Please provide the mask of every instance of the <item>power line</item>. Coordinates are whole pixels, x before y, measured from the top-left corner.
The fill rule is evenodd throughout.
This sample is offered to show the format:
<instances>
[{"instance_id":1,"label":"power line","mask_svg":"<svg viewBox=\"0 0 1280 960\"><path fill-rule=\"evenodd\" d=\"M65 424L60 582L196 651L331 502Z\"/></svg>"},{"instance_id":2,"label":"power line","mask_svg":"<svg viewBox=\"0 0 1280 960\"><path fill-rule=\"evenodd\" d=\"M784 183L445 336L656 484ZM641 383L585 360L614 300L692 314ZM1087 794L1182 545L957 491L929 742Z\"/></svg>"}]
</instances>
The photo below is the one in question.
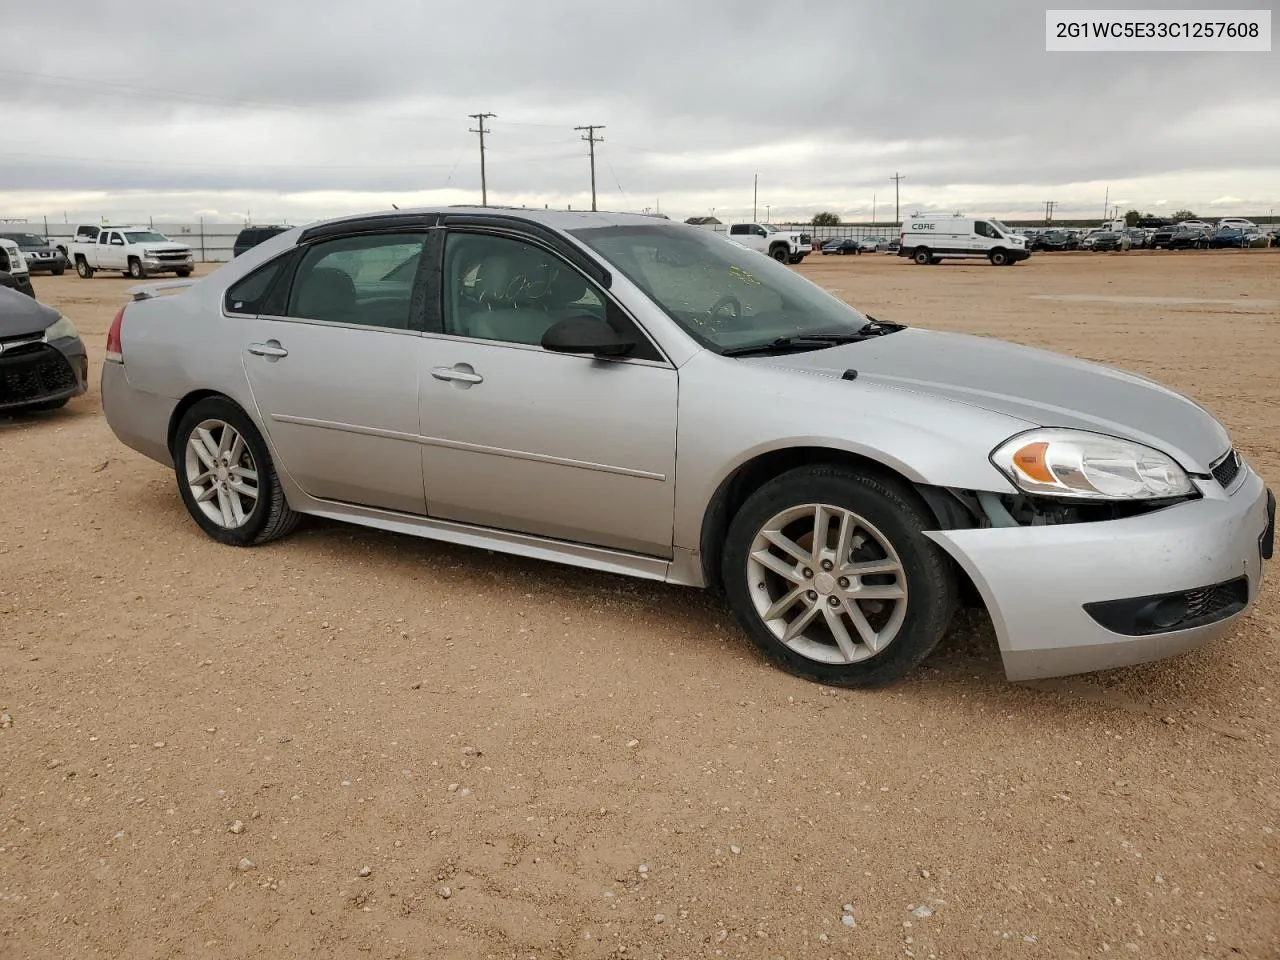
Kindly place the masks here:
<instances>
[{"instance_id":1,"label":"power line","mask_svg":"<svg viewBox=\"0 0 1280 960\"><path fill-rule=\"evenodd\" d=\"M595 157L594 147L596 142L603 142L603 137L597 137L594 132L598 129L604 129L604 125L587 125L574 127L575 131L587 131L587 135L580 138L589 143L589 150L591 174L592 209L594 213L597 209L596 190Z\"/></svg>"},{"instance_id":2,"label":"power line","mask_svg":"<svg viewBox=\"0 0 1280 960\"><path fill-rule=\"evenodd\" d=\"M895 224L901 224L899 205L899 185L901 180L906 178L905 175L901 175L895 172L895 175L889 178L895 183Z\"/></svg>"},{"instance_id":3,"label":"power line","mask_svg":"<svg viewBox=\"0 0 1280 960\"><path fill-rule=\"evenodd\" d=\"M482 183L482 206L487 206L487 184L485 162L485 134L489 131L485 128L484 121L488 118L497 117L492 113L478 113L467 116L477 120L478 129L470 129L470 132L479 133L481 179Z\"/></svg>"}]
</instances>

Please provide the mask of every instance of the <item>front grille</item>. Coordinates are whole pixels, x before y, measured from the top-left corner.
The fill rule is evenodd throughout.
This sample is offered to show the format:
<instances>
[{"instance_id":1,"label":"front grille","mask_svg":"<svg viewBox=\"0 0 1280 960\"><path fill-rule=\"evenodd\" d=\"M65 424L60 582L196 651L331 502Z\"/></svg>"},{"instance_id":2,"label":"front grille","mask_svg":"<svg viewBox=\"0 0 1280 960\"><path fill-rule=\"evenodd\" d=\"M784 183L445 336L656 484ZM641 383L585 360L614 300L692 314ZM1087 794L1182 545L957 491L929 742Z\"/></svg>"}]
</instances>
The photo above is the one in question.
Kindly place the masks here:
<instances>
[{"instance_id":1,"label":"front grille","mask_svg":"<svg viewBox=\"0 0 1280 960\"><path fill-rule=\"evenodd\" d=\"M1229 608L1234 608L1247 597L1242 581L1235 581L1230 583L1188 591L1183 595L1187 606L1187 613L1183 619L1189 621L1198 621L1204 619L1216 619L1221 612Z\"/></svg>"},{"instance_id":2,"label":"front grille","mask_svg":"<svg viewBox=\"0 0 1280 960\"><path fill-rule=\"evenodd\" d=\"M1239 474L1242 464L1238 453L1233 448L1216 464L1211 469L1212 475L1223 488L1229 487Z\"/></svg>"},{"instance_id":3,"label":"front grille","mask_svg":"<svg viewBox=\"0 0 1280 960\"><path fill-rule=\"evenodd\" d=\"M156 258L161 261L185 261L190 254L186 252L163 252L156 255Z\"/></svg>"},{"instance_id":4,"label":"front grille","mask_svg":"<svg viewBox=\"0 0 1280 960\"><path fill-rule=\"evenodd\" d=\"M74 388L77 383L74 371L61 353L46 343L34 343L6 349L0 356L0 407L24 404L62 395Z\"/></svg>"}]
</instances>

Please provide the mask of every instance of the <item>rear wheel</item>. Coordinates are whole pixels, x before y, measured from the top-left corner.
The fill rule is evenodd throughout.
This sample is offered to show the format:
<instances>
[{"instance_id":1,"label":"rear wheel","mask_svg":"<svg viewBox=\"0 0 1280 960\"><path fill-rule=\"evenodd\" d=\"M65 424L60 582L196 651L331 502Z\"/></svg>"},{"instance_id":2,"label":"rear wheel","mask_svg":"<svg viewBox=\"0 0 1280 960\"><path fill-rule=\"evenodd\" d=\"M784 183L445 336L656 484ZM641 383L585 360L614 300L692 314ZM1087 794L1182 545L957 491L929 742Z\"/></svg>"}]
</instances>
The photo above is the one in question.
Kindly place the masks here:
<instances>
[{"instance_id":1,"label":"rear wheel","mask_svg":"<svg viewBox=\"0 0 1280 960\"><path fill-rule=\"evenodd\" d=\"M944 635L957 604L957 582L947 557L922 531L930 526L924 505L899 481L832 466L811 466L795 469L765 484L748 499L731 523L724 550L721 575L729 605L751 639L774 663L788 672L815 681L847 687L878 687L899 679L924 659Z\"/></svg>"},{"instance_id":2,"label":"rear wheel","mask_svg":"<svg viewBox=\"0 0 1280 960\"><path fill-rule=\"evenodd\" d=\"M222 397L211 397L193 404L179 423L174 442L174 464L180 495L192 518L213 539L232 546L253 546L284 536L296 526L300 516L289 508L265 443L253 422L237 405Z\"/></svg>"},{"instance_id":3,"label":"rear wheel","mask_svg":"<svg viewBox=\"0 0 1280 960\"><path fill-rule=\"evenodd\" d=\"M913 255L914 262L919 265L926 265L932 262L932 256L931 251L926 248L918 248Z\"/></svg>"}]
</instances>

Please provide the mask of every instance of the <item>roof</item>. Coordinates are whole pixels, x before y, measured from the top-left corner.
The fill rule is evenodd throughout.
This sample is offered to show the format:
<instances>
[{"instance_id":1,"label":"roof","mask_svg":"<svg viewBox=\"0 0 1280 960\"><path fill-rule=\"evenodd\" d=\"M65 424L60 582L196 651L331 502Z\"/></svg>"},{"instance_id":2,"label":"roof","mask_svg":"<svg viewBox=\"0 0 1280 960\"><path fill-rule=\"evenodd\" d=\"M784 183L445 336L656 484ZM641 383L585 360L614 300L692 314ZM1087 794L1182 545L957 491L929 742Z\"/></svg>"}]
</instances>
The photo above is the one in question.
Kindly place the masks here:
<instances>
[{"instance_id":1,"label":"roof","mask_svg":"<svg viewBox=\"0 0 1280 960\"><path fill-rule=\"evenodd\" d=\"M653 226L654 218L644 214L607 211L569 211L516 207L455 205L447 206L404 208L357 213L316 221L303 226L304 235L321 232L319 228L353 221L397 218L401 220L436 215L444 217L457 216L472 216L513 217L541 224L558 231L600 226L640 225Z\"/></svg>"}]
</instances>

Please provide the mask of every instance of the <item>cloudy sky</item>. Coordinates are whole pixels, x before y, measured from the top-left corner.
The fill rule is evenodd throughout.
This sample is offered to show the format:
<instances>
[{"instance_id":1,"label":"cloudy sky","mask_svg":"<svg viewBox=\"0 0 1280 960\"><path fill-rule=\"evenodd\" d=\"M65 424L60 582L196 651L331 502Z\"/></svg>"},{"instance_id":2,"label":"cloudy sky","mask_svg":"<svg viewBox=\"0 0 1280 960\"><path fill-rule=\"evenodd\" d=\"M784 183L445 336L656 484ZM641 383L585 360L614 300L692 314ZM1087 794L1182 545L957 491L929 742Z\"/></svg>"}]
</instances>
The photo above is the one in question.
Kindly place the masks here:
<instances>
[{"instance_id":1,"label":"cloudy sky","mask_svg":"<svg viewBox=\"0 0 1280 960\"><path fill-rule=\"evenodd\" d=\"M1280 204L1280 53L1046 53L1044 5L1018 0L807 0L803 4L730 0L474 0L464 3L423 0L220 0L216 3L168 0L165 16L149 19L133 1L40 6L0 0L5 12L0 61L0 216L38 219L283 220L294 223L355 210L480 200L479 150L469 113L490 112L487 159L490 204L590 206L587 146L573 126L598 123L597 186L601 208L740 218L751 216L753 175L759 175L759 213L781 221L831 209L850 219L893 218L893 174L900 171L902 211L952 209L1010 217L1043 213L1044 200L1056 200L1058 216L1101 216L1105 194L1124 208L1263 215ZM1166 0L1151 7L1213 7ZM1058 0L1052 7L1102 6Z\"/></svg>"}]
</instances>

